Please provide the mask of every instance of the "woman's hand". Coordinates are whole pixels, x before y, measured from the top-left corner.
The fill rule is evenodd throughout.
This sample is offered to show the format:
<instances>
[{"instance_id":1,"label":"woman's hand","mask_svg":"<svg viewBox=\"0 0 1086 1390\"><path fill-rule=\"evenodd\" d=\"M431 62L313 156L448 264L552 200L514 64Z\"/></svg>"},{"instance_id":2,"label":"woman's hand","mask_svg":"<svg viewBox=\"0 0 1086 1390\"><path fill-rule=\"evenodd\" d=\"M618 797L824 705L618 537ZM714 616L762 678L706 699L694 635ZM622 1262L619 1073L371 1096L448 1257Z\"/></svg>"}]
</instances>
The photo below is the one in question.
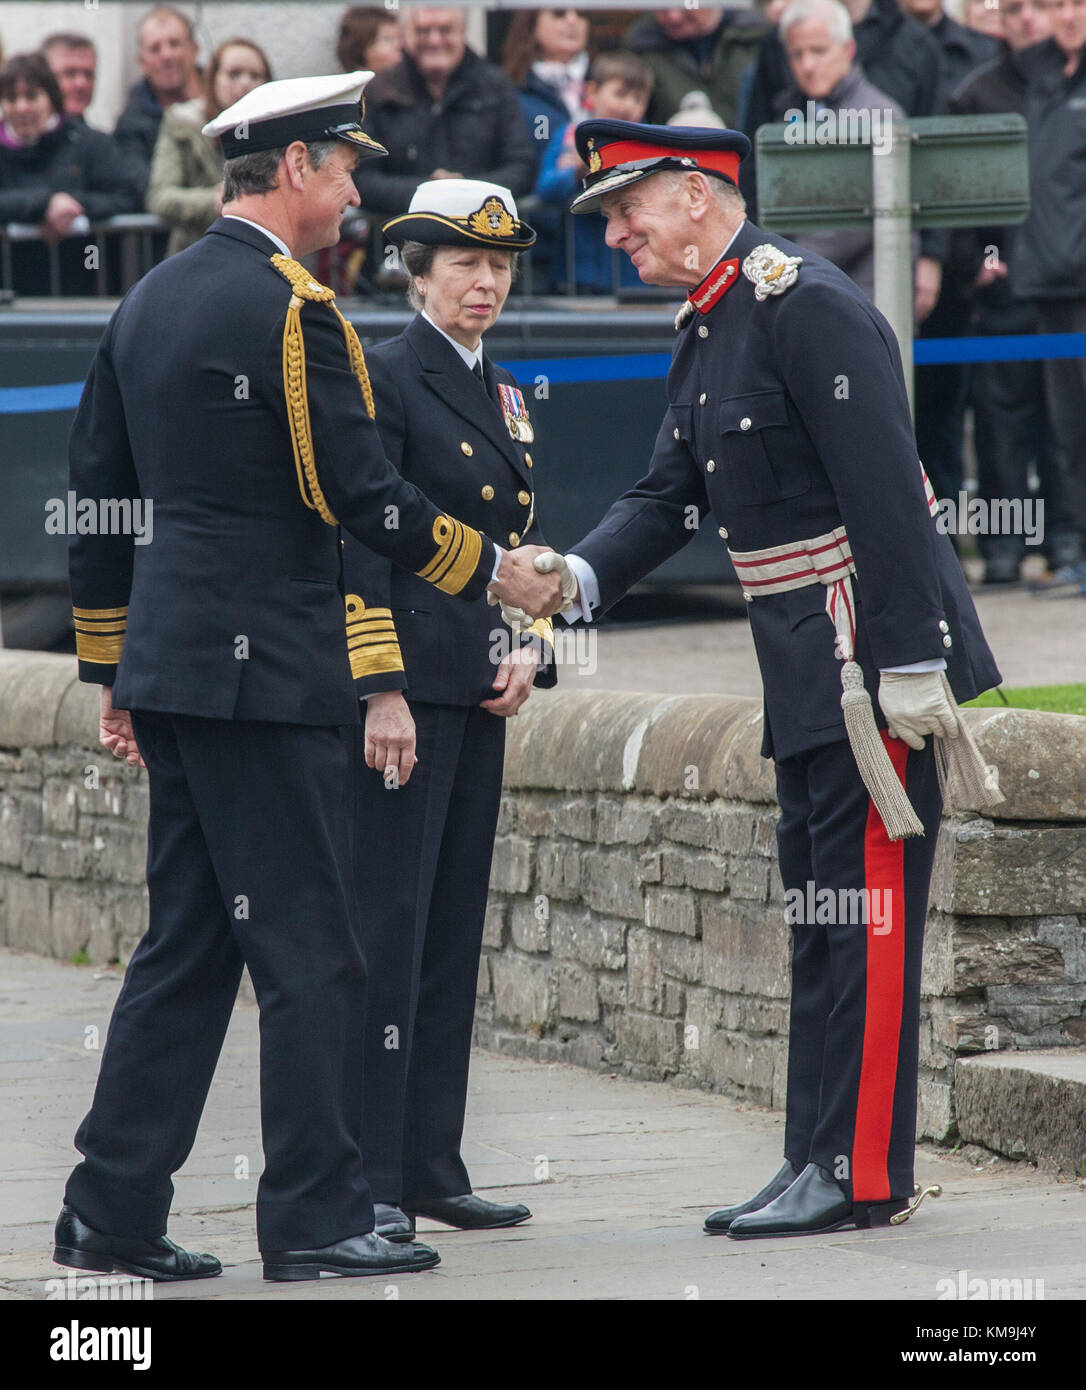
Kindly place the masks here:
<instances>
[{"instance_id":1,"label":"woman's hand","mask_svg":"<svg viewBox=\"0 0 1086 1390\"><path fill-rule=\"evenodd\" d=\"M500 662L493 688L504 693L489 700L481 702L481 707L493 714L505 717L516 715L531 693L539 661L538 651L531 644L514 649Z\"/></svg>"},{"instance_id":2,"label":"woman's hand","mask_svg":"<svg viewBox=\"0 0 1086 1390\"><path fill-rule=\"evenodd\" d=\"M406 701L400 691L378 693L369 697L366 703L365 732L365 760L368 767L377 769L391 790L407 783L417 762L415 725Z\"/></svg>"}]
</instances>

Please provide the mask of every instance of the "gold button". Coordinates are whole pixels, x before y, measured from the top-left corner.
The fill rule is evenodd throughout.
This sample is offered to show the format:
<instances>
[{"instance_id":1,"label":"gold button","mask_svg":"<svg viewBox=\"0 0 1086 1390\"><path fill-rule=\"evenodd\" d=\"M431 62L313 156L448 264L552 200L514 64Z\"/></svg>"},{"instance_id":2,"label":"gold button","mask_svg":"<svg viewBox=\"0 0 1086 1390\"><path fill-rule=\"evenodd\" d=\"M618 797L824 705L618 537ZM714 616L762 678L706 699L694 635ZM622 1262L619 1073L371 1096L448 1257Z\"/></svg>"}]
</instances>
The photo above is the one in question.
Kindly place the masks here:
<instances>
[{"instance_id":1,"label":"gold button","mask_svg":"<svg viewBox=\"0 0 1086 1390\"><path fill-rule=\"evenodd\" d=\"M706 468L707 472L712 473L715 471L716 465L715 460L711 459L707 461Z\"/></svg>"},{"instance_id":2,"label":"gold button","mask_svg":"<svg viewBox=\"0 0 1086 1390\"><path fill-rule=\"evenodd\" d=\"M718 528L718 533L721 538L726 540L729 533L725 527L722 526Z\"/></svg>"},{"instance_id":3,"label":"gold button","mask_svg":"<svg viewBox=\"0 0 1086 1390\"><path fill-rule=\"evenodd\" d=\"M746 431L750 429L752 424L750 417L744 417L740 420L739 425L741 430Z\"/></svg>"},{"instance_id":4,"label":"gold button","mask_svg":"<svg viewBox=\"0 0 1086 1390\"><path fill-rule=\"evenodd\" d=\"M517 495L518 502L523 506L528 506L531 501L531 496L526 490L520 490Z\"/></svg>"},{"instance_id":5,"label":"gold button","mask_svg":"<svg viewBox=\"0 0 1086 1390\"><path fill-rule=\"evenodd\" d=\"M530 469L533 465L532 457L530 453L526 452L525 455L525 462Z\"/></svg>"},{"instance_id":6,"label":"gold button","mask_svg":"<svg viewBox=\"0 0 1086 1390\"><path fill-rule=\"evenodd\" d=\"M701 393L699 400L700 405L705 406L707 399L707 393Z\"/></svg>"},{"instance_id":7,"label":"gold button","mask_svg":"<svg viewBox=\"0 0 1086 1390\"><path fill-rule=\"evenodd\" d=\"M488 501L492 500L495 494L494 489L491 485L487 484L481 488L481 495L484 500Z\"/></svg>"},{"instance_id":8,"label":"gold button","mask_svg":"<svg viewBox=\"0 0 1086 1390\"><path fill-rule=\"evenodd\" d=\"M473 455L473 448L470 443L466 441L462 441L460 445L461 451L465 456L470 457Z\"/></svg>"},{"instance_id":9,"label":"gold button","mask_svg":"<svg viewBox=\"0 0 1086 1390\"><path fill-rule=\"evenodd\" d=\"M709 329L704 325L699 325L697 330L698 336L704 339L709 336Z\"/></svg>"},{"instance_id":10,"label":"gold button","mask_svg":"<svg viewBox=\"0 0 1086 1390\"><path fill-rule=\"evenodd\" d=\"M515 547L519 545L521 538L519 534L514 531L509 533L509 543L511 547Z\"/></svg>"}]
</instances>

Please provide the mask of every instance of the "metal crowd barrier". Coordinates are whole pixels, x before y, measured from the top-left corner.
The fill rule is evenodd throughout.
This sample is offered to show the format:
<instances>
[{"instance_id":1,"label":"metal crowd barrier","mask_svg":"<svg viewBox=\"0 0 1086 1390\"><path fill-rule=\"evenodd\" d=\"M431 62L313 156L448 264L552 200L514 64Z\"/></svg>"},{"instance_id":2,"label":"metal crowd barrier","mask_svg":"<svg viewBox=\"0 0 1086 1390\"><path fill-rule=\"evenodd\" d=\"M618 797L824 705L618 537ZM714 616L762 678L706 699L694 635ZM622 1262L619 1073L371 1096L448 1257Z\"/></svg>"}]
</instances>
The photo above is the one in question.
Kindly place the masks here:
<instances>
[{"instance_id":1,"label":"metal crowd barrier","mask_svg":"<svg viewBox=\"0 0 1086 1390\"><path fill-rule=\"evenodd\" d=\"M95 294L100 297L108 295L106 247L113 238L120 240L120 294L125 292L155 264L153 240L156 233L169 231L169 224L157 216L143 213L119 215L93 223L80 219L83 225L59 240L47 239L37 224L10 223L0 226L0 289L14 293L12 246L21 242L37 242L45 244L48 254L50 295L57 298L61 293L60 268L60 247L63 242L95 240L100 243L102 250L95 273Z\"/></svg>"}]
</instances>

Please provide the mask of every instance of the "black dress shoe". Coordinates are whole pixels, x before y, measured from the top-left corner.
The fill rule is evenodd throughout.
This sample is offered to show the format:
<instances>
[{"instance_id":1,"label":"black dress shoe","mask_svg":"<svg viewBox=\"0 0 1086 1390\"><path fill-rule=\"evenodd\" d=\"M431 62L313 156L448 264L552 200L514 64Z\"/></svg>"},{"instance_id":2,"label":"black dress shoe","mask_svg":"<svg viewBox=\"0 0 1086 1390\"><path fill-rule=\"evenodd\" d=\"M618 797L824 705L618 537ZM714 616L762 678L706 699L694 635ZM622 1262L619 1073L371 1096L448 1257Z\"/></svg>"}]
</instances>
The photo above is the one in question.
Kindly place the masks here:
<instances>
[{"instance_id":1,"label":"black dress shoe","mask_svg":"<svg viewBox=\"0 0 1086 1390\"><path fill-rule=\"evenodd\" d=\"M783 1193L795 1181L799 1174L790 1161L786 1160L783 1165L766 1186L753 1197L741 1203L713 1212L706 1218L703 1229L710 1234L726 1234L732 1222L739 1217L761 1209Z\"/></svg>"},{"instance_id":2,"label":"black dress shoe","mask_svg":"<svg viewBox=\"0 0 1086 1390\"><path fill-rule=\"evenodd\" d=\"M420 1216L461 1229L471 1230L500 1228L518 1225L531 1218L531 1211L523 1204L499 1205L470 1193L465 1195L448 1198L433 1199L424 1203L405 1203L404 1208L410 1220Z\"/></svg>"},{"instance_id":3,"label":"black dress shoe","mask_svg":"<svg viewBox=\"0 0 1086 1390\"><path fill-rule=\"evenodd\" d=\"M441 1261L436 1251L426 1245L412 1244L408 1250L391 1244L375 1233L371 1233L352 1237L319 1249L262 1252L264 1279L276 1281L295 1281L319 1278L322 1271L343 1275L372 1276L411 1273L432 1268Z\"/></svg>"},{"instance_id":4,"label":"black dress shoe","mask_svg":"<svg viewBox=\"0 0 1086 1390\"><path fill-rule=\"evenodd\" d=\"M117 1237L99 1232L87 1225L71 1207L64 1205L55 1227L54 1262L69 1267L109 1274L116 1270L151 1280L162 1282L213 1277L222 1273L221 1261L210 1255L187 1252L165 1236L151 1239L133 1239Z\"/></svg>"},{"instance_id":5,"label":"black dress shoe","mask_svg":"<svg viewBox=\"0 0 1086 1390\"><path fill-rule=\"evenodd\" d=\"M406 1216L399 1206L386 1203L374 1202L375 1220L375 1233L386 1240L395 1243L406 1243L414 1240L415 1228L413 1219Z\"/></svg>"},{"instance_id":6,"label":"black dress shoe","mask_svg":"<svg viewBox=\"0 0 1086 1390\"><path fill-rule=\"evenodd\" d=\"M893 1214L908 1208L911 1198L904 1197L878 1202L851 1202L839 1184L826 1170L810 1162L791 1186L780 1196L758 1211L735 1219L727 1231L728 1236L735 1239L821 1234L852 1226L863 1228L888 1225Z\"/></svg>"}]
</instances>

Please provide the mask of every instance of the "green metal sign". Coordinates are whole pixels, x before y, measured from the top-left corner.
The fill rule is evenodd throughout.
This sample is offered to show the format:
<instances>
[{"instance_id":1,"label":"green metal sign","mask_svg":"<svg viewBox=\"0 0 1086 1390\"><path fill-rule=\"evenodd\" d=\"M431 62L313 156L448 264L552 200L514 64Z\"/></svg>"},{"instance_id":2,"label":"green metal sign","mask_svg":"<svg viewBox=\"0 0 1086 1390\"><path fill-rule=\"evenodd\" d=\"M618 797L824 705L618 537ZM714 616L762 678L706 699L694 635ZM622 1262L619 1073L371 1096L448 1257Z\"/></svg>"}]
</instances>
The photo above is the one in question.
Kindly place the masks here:
<instances>
[{"instance_id":1,"label":"green metal sign","mask_svg":"<svg viewBox=\"0 0 1086 1390\"><path fill-rule=\"evenodd\" d=\"M1022 222L1029 213L1029 172L1026 122L1017 114L916 118L891 124L881 111L817 111L810 101L784 125L762 125L756 136L759 226L785 234L813 229L860 229L870 226L874 214L873 163L890 154L890 143L905 139L909 142L911 223L914 228L995 225Z\"/></svg>"}]
</instances>

